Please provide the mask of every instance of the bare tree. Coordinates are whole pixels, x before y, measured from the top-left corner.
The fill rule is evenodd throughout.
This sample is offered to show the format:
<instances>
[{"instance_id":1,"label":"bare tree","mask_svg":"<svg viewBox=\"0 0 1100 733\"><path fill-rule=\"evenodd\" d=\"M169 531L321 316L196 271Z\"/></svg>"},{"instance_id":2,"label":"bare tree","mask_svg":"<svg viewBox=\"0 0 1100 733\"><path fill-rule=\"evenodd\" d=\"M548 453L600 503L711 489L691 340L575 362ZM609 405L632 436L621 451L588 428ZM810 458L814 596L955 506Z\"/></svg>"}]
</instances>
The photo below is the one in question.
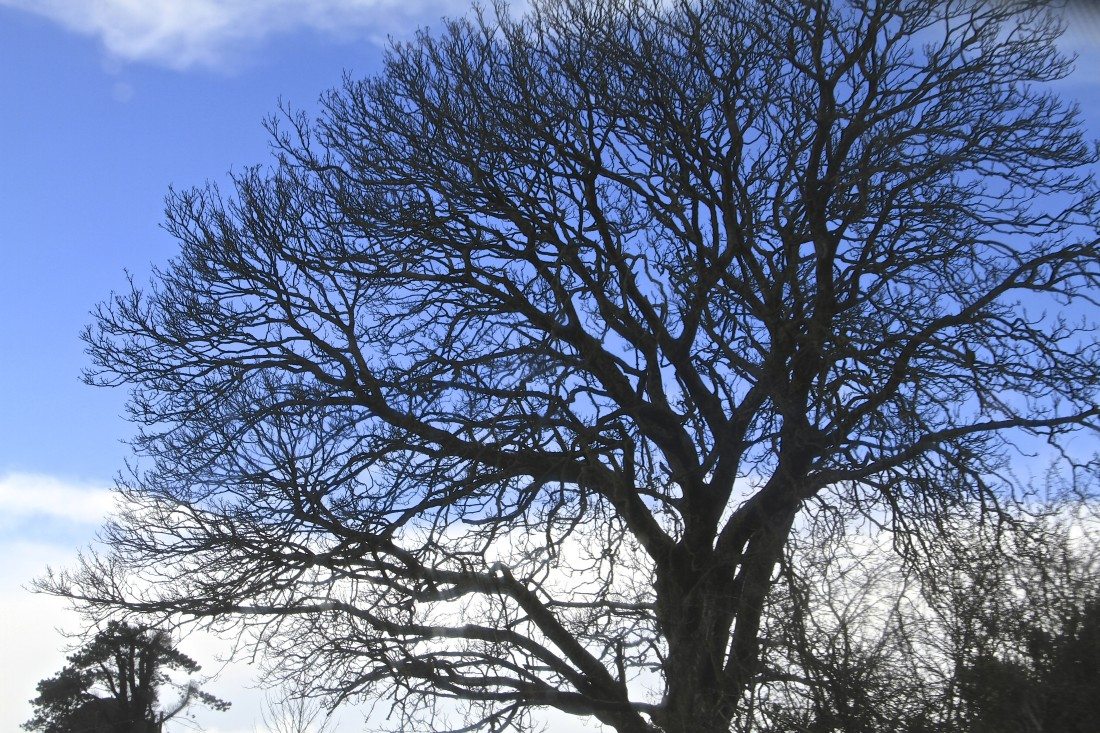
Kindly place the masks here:
<instances>
[{"instance_id":1,"label":"bare tree","mask_svg":"<svg viewBox=\"0 0 1100 733\"><path fill-rule=\"evenodd\" d=\"M928 643L944 631L923 601L918 573L892 551L890 532L854 522L819 521L796 534L781 565L779 582L772 589L762 629L761 674L750 699L753 713L737 731L747 733L777 733L795 731L810 733L930 733L941 719L945 656Z\"/></svg>"},{"instance_id":2,"label":"bare tree","mask_svg":"<svg viewBox=\"0 0 1100 733\"><path fill-rule=\"evenodd\" d=\"M1100 640L1100 524L1095 502L1061 498L1042 507L1029 506L1030 515L1018 509L994 522L975 513L953 519L962 531L932 539L922 569L891 551L892 533L855 522L815 521L790 544L766 616L760 683L752 696L753 713L738 730L759 732L856 733L879 731L898 733L1032 733L1094 730L1100 705L1100 667L1095 661Z\"/></svg>"},{"instance_id":3,"label":"bare tree","mask_svg":"<svg viewBox=\"0 0 1100 733\"><path fill-rule=\"evenodd\" d=\"M265 733L328 733L333 719L320 701L294 690L284 690L280 693L268 695L261 710L261 717Z\"/></svg>"},{"instance_id":4,"label":"bare tree","mask_svg":"<svg viewBox=\"0 0 1100 733\"><path fill-rule=\"evenodd\" d=\"M1095 728L1100 710L1100 665L1096 664L1100 647L1100 548L1097 518L1094 511L1084 522L1079 512L1066 512L1031 522L1027 527L997 538L996 546L989 539L954 548L955 561L943 573L939 591L930 596L941 620L941 654L951 662L948 691L954 704L945 717L950 730L966 730L975 733L1042 733L1046 731L1084 732Z\"/></svg>"},{"instance_id":5,"label":"bare tree","mask_svg":"<svg viewBox=\"0 0 1100 733\"><path fill-rule=\"evenodd\" d=\"M317 695L389 697L405 724L428 719L437 731L457 709L472 729L523 728L540 705L596 719L618 731L728 731L759 675L761 615L799 512L824 500L892 525L912 553L955 505L998 509L1009 448L1095 428L1100 367L1091 317L1098 275L1094 151L1081 138L1076 111L1043 86L1071 69L1053 47L1060 28L1043 3L921 0L642 0L541 0L521 19L486 11L390 48L383 72L326 94L317 119L290 112L271 123L278 162L236 176L231 196L211 187L171 195L167 222L182 251L151 283L102 304L86 336L99 384L128 385L144 470L119 486L130 507L105 529L106 552L42 585L96 607L239 623L286 670L311 669Z\"/></svg>"}]
</instances>

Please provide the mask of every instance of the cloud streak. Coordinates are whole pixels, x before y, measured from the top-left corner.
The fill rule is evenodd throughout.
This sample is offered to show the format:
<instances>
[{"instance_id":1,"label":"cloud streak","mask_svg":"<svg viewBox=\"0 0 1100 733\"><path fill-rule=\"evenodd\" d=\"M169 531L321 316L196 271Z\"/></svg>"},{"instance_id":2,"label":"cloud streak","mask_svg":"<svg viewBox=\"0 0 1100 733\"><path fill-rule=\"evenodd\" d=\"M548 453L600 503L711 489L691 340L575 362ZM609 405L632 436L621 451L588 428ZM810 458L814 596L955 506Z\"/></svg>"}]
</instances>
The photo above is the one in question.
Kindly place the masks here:
<instances>
[{"instance_id":1,"label":"cloud streak","mask_svg":"<svg viewBox=\"0 0 1100 733\"><path fill-rule=\"evenodd\" d=\"M114 506L114 496L110 489L100 486L68 482L49 476L25 473L11 473L0 476L0 529L45 519L92 525L100 524Z\"/></svg>"},{"instance_id":2,"label":"cloud streak","mask_svg":"<svg viewBox=\"0 0 1100 733\"><path fill-rule=\"evenodd\" d=\"M148 62L181 70L193 67L226 68L244 53L269 37L304 29L345 38L358 37L380 40L388 34L406 34L418 25L461 12L468 5L460 0L0 0L0 5L45 17L74 32L96 37L112 56L127 61Z\"/></svg>"}]
</instances>

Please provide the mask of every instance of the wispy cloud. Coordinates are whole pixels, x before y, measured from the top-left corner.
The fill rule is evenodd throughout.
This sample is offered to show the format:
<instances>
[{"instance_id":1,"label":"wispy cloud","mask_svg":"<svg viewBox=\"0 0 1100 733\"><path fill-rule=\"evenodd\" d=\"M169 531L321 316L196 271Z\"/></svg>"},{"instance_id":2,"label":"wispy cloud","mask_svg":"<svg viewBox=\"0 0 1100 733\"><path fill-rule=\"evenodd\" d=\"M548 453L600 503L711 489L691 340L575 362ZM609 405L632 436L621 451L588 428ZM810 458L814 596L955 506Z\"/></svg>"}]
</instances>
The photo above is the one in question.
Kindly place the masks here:
<instances>
[{"instance_id":1,"label":"wispy cloud","mask_svg":"<svg viewBox=\"0 0 1100 733\"><path fill-rule=\"evenodd\" d=\"M0 4L49 18L72 31L98 37L109 53L122 60L150 62L179 69L197 66L222 67L234 61L246 50L273 35L304 29L346 37L355 35L378 40L391 33L400 34L415 29L416 24L433 21L442 15L459 13L468 4L461 0L0 0Z\"/></svg>"},{"instance_id":2,"label":"wispy cloud","mask_svg":"<svg viewBox=\"0 0 1100 733\"><path fill-rule=\"evenodd\" d=\"M99 524L112 509L114 501L113 493L105 486L68 482L51 476L25 473L0 474L0 529L40 520L57 520L92 525Z\"/></svg>"}]
</instances>

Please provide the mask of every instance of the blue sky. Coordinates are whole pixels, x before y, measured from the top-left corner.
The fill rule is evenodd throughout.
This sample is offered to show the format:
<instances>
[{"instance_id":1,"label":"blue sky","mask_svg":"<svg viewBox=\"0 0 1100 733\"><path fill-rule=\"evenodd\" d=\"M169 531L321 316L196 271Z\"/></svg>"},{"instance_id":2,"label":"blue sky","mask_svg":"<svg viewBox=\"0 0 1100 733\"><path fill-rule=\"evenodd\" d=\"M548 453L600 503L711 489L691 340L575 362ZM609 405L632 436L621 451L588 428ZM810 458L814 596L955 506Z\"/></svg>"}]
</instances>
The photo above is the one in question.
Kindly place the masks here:
<instances>
[{"instance_id":1,"label":"blue sky","mask_svg":"<svg viewBox=\"0 0 1100 733\"><path fill-rule=\"evenodd\" d=\"M416 27L464 9L460 0L0 0L0 391L0 556L6 557L0 575L0 730L13 730L29 716L35 681L59 669L63 659L54 625L76 626L58 601L29 595L19 587L50 563L65 564L92 535L111 502L106 487L128 456L122 392L85 387L78 376L87 363L78 336L94 304L125 284L126 269L143 281L151 266L167 261L175 247L159 226L166 190L225 180L228 171L268 160L263 119L275 111L279 100L310 110L321 92L338 83L344 70L363 76L377 70L386 35L408 36ZM1063 92L1082 101L1092 136L1100 136L1100 22L1081 15L1068 44L1083 54L1077 74L1063 85ZM209 731L245 733L258 718L256 693L244 691L252 672L239 666L228 668L211 690L237 703L232 713L202 719ZM210 667L218 648L210 639L193 639L182 645ZM341 730L358 730L360 715L343 713Z\"/></svg>"},{"instance_id":2,"label":"blue sky","mask_svg":"<svg viewBox=\"0 0 1100 733\"><path fill-rule=\"evenodd\" d=\"M122 394L82 387L77 376L85 362L77 336L93 304L124 283L124 267L143 277L151 263L163 263L173 252L172 240L158 228L167 186L186 187L225 179L227 171L267 160L267 141L261 123L281 98L297 106L311 107L322 90L339 82L342 69L364 74L377 68L380 47L363 38L339 37L308 29L276 36L245 51L220 48L220 40L180 54L220 59L176 68L159 56L128 58L109 52L100 38L71 32L49 19L0 4L0 95L6 111L0 117L0 240L4 315L0 339L8 356L0 362L0 445L0 471L42 471L74 478L109 479L126 453L117 441L128 431L114 416L120 412Z\"/></svg>"}]
</instances>

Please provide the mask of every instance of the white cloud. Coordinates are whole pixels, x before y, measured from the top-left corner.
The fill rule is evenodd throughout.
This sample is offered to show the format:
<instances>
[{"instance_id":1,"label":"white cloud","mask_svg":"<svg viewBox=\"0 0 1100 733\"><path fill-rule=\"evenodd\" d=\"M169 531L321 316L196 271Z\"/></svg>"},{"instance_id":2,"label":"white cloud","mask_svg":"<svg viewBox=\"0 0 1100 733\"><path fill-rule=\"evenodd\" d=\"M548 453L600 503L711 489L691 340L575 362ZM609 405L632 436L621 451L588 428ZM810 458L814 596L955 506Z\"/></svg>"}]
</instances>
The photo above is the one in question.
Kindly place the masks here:
<instances>
[{"instance_id":1,"label":"white cloud","mask_svg":"<svg viewBox=\"0 0 1100 733\"><path fill-rule=\"evenodd\" d=\"M42 519L52 519L91 525L99 525L113 507L114 497L110 489L102 485L68 482L50 476L26 473L11 473L0 476L0 530Z\"/></svg>"},{"instance_id":2,"label":"white cloud","mask_svg":"<svg viewBox=\"0 0 1100 733\"><path fill-rule=\"evenodd\" d=\"M391 33L406 33L420 24L460 12L468 5L460 0L0 0L1 5L41 15L75 32L97 37L112 56L125 60L151 62L179 69L196 66L221 67L233 60L241 51L272 35L303 29L344 36L355 35L377 40Z\"/></svg>"},{"instance_id":3,"label":"white cloud","mask_svg":"<svg viewBox=\"0 0 1100 733\"><path fill-rule=\"evenodd\" d=\"M0 685L0 730L18 731L18 725L30 717L32 710L27 701L34 696L37 681L57 672L64 663L64 638L56 631L60 626L74 632L79 626L77 617L61 599L29 594L22 586L44 571L47 564L63 565L73 553L53 545L20 541L0 542L0 550L5 560L0 566L0 605L4 622L0 624Z\"/></svg>"},{"instance_id":4,"label":"white cloud","mask_svg":"<svg viewBox=\"0 0 1100 733\"><path fill-rule=\"evenodd\" d=\"M58 567L71 563L78 547L90 540L95 529L112 509L114 501L111 491L104 485L67 481L46 475L25 473L0 474L0 556L5 560L0 565L0 682L0 730L15 730L32 712L27 700L34 696L36 681L59 670L64 661L65 639L56 632L60 626L71 632L79 629L79 620L63 600L30 593L24 588L50 565ZM53 532L40 532L44 526L53 527Z\"/></svg>"}]
</instances>

